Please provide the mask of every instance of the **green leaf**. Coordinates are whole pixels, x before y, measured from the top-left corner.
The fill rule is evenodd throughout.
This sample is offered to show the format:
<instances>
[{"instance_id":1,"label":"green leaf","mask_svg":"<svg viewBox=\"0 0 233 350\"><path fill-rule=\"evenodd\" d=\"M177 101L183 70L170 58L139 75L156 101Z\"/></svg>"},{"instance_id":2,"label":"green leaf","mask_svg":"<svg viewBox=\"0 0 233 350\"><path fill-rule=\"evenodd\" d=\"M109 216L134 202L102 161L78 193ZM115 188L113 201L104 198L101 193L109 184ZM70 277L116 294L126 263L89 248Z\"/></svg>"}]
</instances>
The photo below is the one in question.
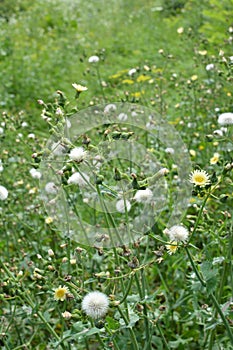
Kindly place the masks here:
<instances>
[{"instance_id":1,"label":"green leaf","mask_svg":"<svg viewBox=\"0 0 233 350\"><path fill-rule=\"evenodd\" d=\"M204 261L201 265L201 271L203 275L204 279L206 283L206 287L207 293L208 294L212 293L215 289L217 284L217 277L218 271L215 267L214 269L212 262L208 261Z\"/></svg>"},{"instance_id":2,"label":"green leaf","mask_svg":"<svg viewBox=\"0 0 233 350\"><path fill-rule=\"evenodd\" d=\"M120 325L119 322L111 317L107 316L106 319L107 327L111 330L115 330L119 329Z\"/></svg>"}]
</instances>

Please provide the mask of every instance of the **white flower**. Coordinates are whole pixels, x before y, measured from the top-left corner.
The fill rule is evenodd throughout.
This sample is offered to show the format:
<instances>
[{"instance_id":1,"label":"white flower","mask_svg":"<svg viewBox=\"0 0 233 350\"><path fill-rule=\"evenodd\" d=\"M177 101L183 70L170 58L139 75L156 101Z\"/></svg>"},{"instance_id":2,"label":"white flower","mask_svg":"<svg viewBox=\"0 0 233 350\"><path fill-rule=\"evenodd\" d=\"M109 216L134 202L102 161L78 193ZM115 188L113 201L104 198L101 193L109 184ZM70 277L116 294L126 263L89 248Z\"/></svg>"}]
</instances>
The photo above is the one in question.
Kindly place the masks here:
<instances>
[{"instance_id":1,"label":"white flower","mask_svg":"<svg viewBox=\"0 0 233 350\"><path fill-rule=\"evenodd\" d=\"M0 200L6 200L8 196L8 191L4 186L0 186Z\"/></svg>"},{"instance_id":2,"label":"white flower","mask_svg":"<svg viewBox=\"0 0 233 350\"><path fill-rule=\"evenodd\" d=\"M233 113L229 112L225 113L223 113L219 115L218 119L218 123L221 125L232 125L233 123Z\"/></svg>"},{"instance_id":3,"label":"white flower","mask_svg":"<svg viewBox=\"0 0 233 350\"><path fill-rule=\"evenodd\" d=\"M118 212L123 213L124 213L126 208L127 212L130 211L131 207L131 205L129 201L127 200L124 201L124 199L120 199L122 200L118 200L116 204L116 208Z\"/></svg>"},{"instance_id":4,"label":"white flower","mask_svg":"<svg viewBox=\"0 0 233 350\"><path fill-rule=\"evenodd\" d=\"M121 113L118 115L118 119L121 121L126 121L128 117L127 114L123 113Z\"/></svg>"},{"instance_id":5,"label":"white flower","mask_svg":"<svg viewBox=\"0 0 233 350\"><path fill-rule=\"evenodd\" d=\"M138 190L135 195L134 198L137 201L135 202L141 203L150 202L153 196L153 192L149 189L147 188L144 190Z\"/></svg>"},{"instance_id":6,"label":"white flower","mask_svg":"<svg viewBox=\"0 0 233 350\"><path fill-rule=\"evenodd\" d=\"M2 164L2 160L0 158L0 171L1 173L4 169Z\"/></svg>"},{"instance_id":7,"label":"white flower","mask_svg":"<svg viewBox=\"0 0 233 350\"><path fill-rule=\"evenodd\" d=\"M196 169L190 175L189 181L195 185L196 186L205 187L205 186L210 184L211 183L209 174L204 170L200 170Z\"/></svg>"},{"instance_id":8,"label":"white flower","mask_svg":"<svg viewBox=\"0 0 233 350\"><path fill-rule=\"evenodd\" d=\"M98 319L102 317L107 313L109 305L109 301L108 297L104 293L96 291L87 294L84 298L82 302L82 310L89 316L94 319Z\"/></svg>"},{"instance_id":9,"label":"white flower","mask_svg":"<svg viewBox=\"0 0 233 350\"><path fill-rule=\"evenodd\" d=\"M107 113L115 111L117 107L116 106L115 104L109 104L107 105L106 105L104 109L104 113Z\"/></svg>"},{"instance_id":10,"label":"white flower","mask_svg":"<svg viewBox=\"0 0 233 350\"><path fill-rule=\"evenodd\" d=\"M45 191L50 194L55 194L57 193L57 189L56 185L52 182L48 182L50 183L47 183L45 187Z\"/></svg>"},{"instance_id":11,"label":"white flower","mask_svg":"<svg viewBox=\"0 0 233 350\"><path fill-rule=\"evenodd\" d=\"M189 234L188 229L183 226L179 225L175 225L168 229L163 230L165 231L163 232L168 235L171 242L183 242L187 241Z\"/></svg>"},{"instance_id":12,"label":"white flower","mask_svg":"<svg viewBox=\"0 0 233 350\"><path fill-rule=\"evenodd\" d=\"M173 148L169 147L165 149L165 152L169 154L174 154L175 152L175 150Z\"/></svg>"},{"instance_id":13,"label":"white flower","mask_svg":"<svg viewBox=\"0 0 233 350\"><path fill-rule=\"evenodd\" d=\"M88 60L89 63L95 63L99 62L99 57L95 55L91 56L90 56Z\"/></svg>"},{"instance_id":14,"label":"white flower","mask_svg":"<svg viewBox=\"0 0 233 350\"><path fill-rule=\"evenodd\" d=\"M215 130L214 129L213 134L219 136L223 136L223 131L219 129Z\"/></svg>"},{"instance_id":15,"label":"white flower","mask_svg":"<svg viewBox=\"0 0 233 350\"><path fill-rule=\"evenodd\" d=\"M56 156L58 156L63 155L66 151L65 145L64 147L59 141L54 143L53 142L52 149L52 153Z\"/></svg>"},{"instance_id":16,"label":"white flower","mask_svg":"<svg viewBox=\"0 0 233 350\"><path fill-rule=\"evenodd\" d=\"M4 130L1 126L0 128L0 134L3 134L4 132Z\"/></svg>"},{"instance_id":17,"label":"white flower","mask_svg":"<svg viewBox=\"0 0 233 350\"><path fill-rule=\"evenodd\" d=\"M54 255L54 251L51 249L48 250L48 255L51 257L55 256Z\"/></svg>"},{"instance_id":18,"label":"white flower","mask_svg":"<svg viewBox=\"0 0 233 350\"><path fill-rule=\"evenodd\" d=\"M30 135L29 133L27 137L31 139L35 139L35 134L34 133L30 133Z\"/></svg>"},{"instance_id":19,"label":"white flower","mask_svg":"<svg viewBox=\"0 0 233 350\"><path fill-rule=\"evenodd\" d=\"M211 63L206 65L206 70L209 71L213 70L215 66L213 65L215 64Z\"/></svg>"},{"instance_id":20,"label":"white flower","mask_svg":"<svg viewBox=\"0 0 233 350\"><path fill-rule=\"evenodd\" d=\"M26 122L22 122L21 126L24 128L28 126L28 123Z\"/></svg>"},{"instance_id":21,"label":"white flower","mask_svg":"<svg viewBox=\"0 0 233 350\"><path fill-rule=\"evenodd\" d=\"M82 148L84 147L76 147L72 149L69 155L70 159L78 162L82 161L85 157L86 155L86 151Z\"/></svg>"},{"instance_id":22,"label":"white flower","mask_svg":"<svg viewBox=\"0 0 233 350\"><path fill-rule=\"evenodd\" d=\"M133 68L128 71L128 75L131 76L133 75L138 71L134 68Z\"/></svg>"},{"instance_id":23,"label":"white flower","mask_svg":"<svg viewBox=\"0 0 233 350\"><path fill-rule=\"evenodd\" d=\"M29 172L32 177L36 179L40 179L42 175L37 169L33 168L29 170Z\"/></svg>"},{"instance_id":24,"label":"white flower","mask_svg":"<svg viewBox=\"0 0 233 350\"><path fill-rule=\"evenodd\" d=\"M80 186L81 187L87 185L89 182L89 176L87 174L83 173L80 173L76 172L72 174L69 178L67 182L69 183L67 184L75 184Z\"/></svg>"}]
</instances>

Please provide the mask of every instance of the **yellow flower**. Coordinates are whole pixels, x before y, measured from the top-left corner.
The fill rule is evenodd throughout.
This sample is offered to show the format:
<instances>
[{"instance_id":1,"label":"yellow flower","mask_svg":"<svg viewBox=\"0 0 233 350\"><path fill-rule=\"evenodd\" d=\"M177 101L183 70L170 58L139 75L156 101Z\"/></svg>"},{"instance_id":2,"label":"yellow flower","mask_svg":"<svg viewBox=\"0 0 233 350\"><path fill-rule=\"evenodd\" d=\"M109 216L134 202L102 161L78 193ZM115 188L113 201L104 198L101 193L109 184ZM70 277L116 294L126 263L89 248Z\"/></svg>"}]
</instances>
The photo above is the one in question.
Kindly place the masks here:
<instances>
[{"instance_id":1,"label":"yellow flower","mask_svg":"<svg viewBox=\"0 0 233 350\"><path fill-rule=\"evenodd\" d=\"M88 88L79 84L73 83L72 85L74 89L75 89L77 93L80 93L84 91L88 90Z\"/></svg>"},{"instance_id":2,"label":"yellow flower","mask_svg":"<svg viewBox=\"0 0 233 350\"><path fill-rule=\"evenodd\" d=\"M168 254L170 255L175 254L178 248L178 246L177 242L173 241L175 242L170 242L168 243L170 244L166 245L166 249L168 250Z\"/></svg>"},{"instance_id":3,"label":"yellow flower","mask_svg":"<svg viewBox=\"0 0 233 350\"><path fill-rule=\"evenodd\" d=\"M197 52L200 53L198 54L203 56L207 54L207 50L201 50Z\"/></svg>"},{"instance_id":4,"label":"yellow flower","mask_svg":"<svg viewBox=\"0 0 233 350\"><path fill-rule=\"evenodd\" d=\"M189 150L190 155L193 157L197 156L196 155L196 151L191 149L192 150Z\"/></svg>"},{"instance_id":5,"label":"yellow flower","mask_svg":"<svg viewBox=\"0 0 233 350\"><path fill-rule=\"evenodd\" d=\"M149 76L144 75L140 75L137 79L137 82L143 82L151 79L151 77Z\"/></svg>"},{"instance_id":6,"label":"yellow flower","mask_svg":"<svg viewBox=\"0 0 233 350\"><path fill-rule=\"evenodd\" d=\"M131 93L132 96L136 98L142 97L140 96L146 92L143 90L140 92Z\"/></svg>"},{"instance_id":7,"label":"yellow flower","mask_svg":"<svg viewBox=\"0 0 233 350\"><path fill-rule=\"evenodd\" d=\"M69 293L69 289L65 286L59 286L56 290L55 288L54 295L54 299L57 301L64 301L66 297L66 293L67 294Z\"/></svg>"},{"instance_id":8,"label":"yellow flower","mask_svg":"<svg viewBox=\"0 0 233 350\"><path fill-rule=\"evenodd\" d=\"M202 170L195 170L190 174L190 178L189 181L195 185L198 186L203 187L209 184L210 184L210 180L209 175L206 171Z\"/></svg>"},{"instance_id":9,"label":"yellow flower","mask_svg":"<svg viewBox=\"0 0 233 350\"><path fill-rule=\"evenodd\" d=\"M196 81L198 78L198 76L197 75L193 75L191 78L192 81Z\"/></svg>"},{"instance_id":10,"label":"yellow flower","mask_svg":"<svg viewBox=\"0 0 233 350\"><path fill-rule=\"evenodd\" d=\"M217 163L218 163L220 156L220 154L218 153L214 153L214 155L210 160L210 164L213 165Z\"/></svg>"},{"instance_id":11,"label":"yellow flower","mask_svg":"<svg viewBox=\"0 0 233 350\"><path fill-rule=\"evenodd\" d=\"M130 79L125 79L121 82L124 84L134 84L134 81Z\"/></svg>"}]
</instances>

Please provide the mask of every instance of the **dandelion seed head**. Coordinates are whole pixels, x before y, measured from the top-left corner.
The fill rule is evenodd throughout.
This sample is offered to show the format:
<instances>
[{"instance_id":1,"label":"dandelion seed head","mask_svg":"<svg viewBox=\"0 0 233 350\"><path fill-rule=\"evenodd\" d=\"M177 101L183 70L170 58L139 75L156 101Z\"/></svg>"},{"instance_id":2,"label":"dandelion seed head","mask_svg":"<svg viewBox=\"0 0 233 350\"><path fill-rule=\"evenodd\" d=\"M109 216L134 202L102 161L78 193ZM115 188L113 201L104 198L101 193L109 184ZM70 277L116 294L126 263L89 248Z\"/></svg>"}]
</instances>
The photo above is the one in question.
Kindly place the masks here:
<instances>
[{"instance_id":1,"label":"dandelion seed head","mask_svg":"<svg viewBox=\"0 0 233 350\"><path fill-rule=\"evenodd\" d=\"M69 155L70 159L78 162L82 161L85 157L86 155L86 151L82 148L84 147L76 147L72 149Z\"/></svg>"},{"instance_id":2,"label":"dandelion seed head","mask_svg":"<svg viewBox=\"0 0 233 350\"><path fill-rule=\"evenodd\" d=\"M98 319L102 317L107 313L109 305L109 300L107 296L103 293L98 291L94 291L87 294L84 298L82 302L82 310L89 316L94 319Z\"/></svg>"},{"instance_id":3,"label":"dandelion seed head","mask_svg":"<svg viewBox=\"0 0 233 350\"><path fill-rule=\"evenodd\" d=\"M75 184L81 187L82 187L88 184L89 183L89 179L90 179L88 175L84 173L80 173L76 172L75 173L71 175L67 182L69 184Z\"/></svg>"},{"instance_id":4,"label":"dandelion seed head","mask_svg":"<svg viewBox=\"0 0 233 350\"><path fill-rule=\"evenodd\" d=\"M0 186L0 200L2 200L2 201L7 199L8 195L8 191L4 186Z\"/></svg>"},{"instance_id":5,"label":"dandelion seed head","mask_svg":"<svg viewBox=\"0 0 233 350\"><path fill-rule=\"evenodd\" d=\"M218 119L218 123L221 125L232 125L233 123L233 113L229 112L225 113L223 113L219 115Z\"/></svg>"},{"instance_id":6,"label":"dandelion seed head","mask_svg":"<svg viewBox=\"0 0 233 350\"><path fill-rule=\"evenodd\" d=\"M124 199L121 199L116 202L116 207L117 211L121 213L125 213L125 211L129 212L131 208L131 205L129 201L127 200L124 201Z\"/></svg>"},{"instance_id":7,"label":"dandelion seed head","mask_svg":"<svg viewBox=\"0 0 233 350\"><path fill-rule=\"evenodd\" d=\"M165 233L168 235L171 242L186 242L188 238L189 234L189 233L186 227L179 225L175 225L168 229L165 229L164 232Z\"/></svg>"},{"instance_id":8,"label":"dandelion seed head","mask_svg":"<svg viewBox=\"0 0 233 350\"><path fill-rule=\"evenodd\" d=\"M45 187L45 191L50 194L56 194L57 192L57 188L54 182L50 182L46 184Z\"/></svg>"},{"instance_id":9,"label":"dandelion seed head","mask_svg":"<svg viewBox=\"0 0 233 350\"><path fill-rule=\"evenodd\" d=\"M146 190L138 190L135 195L134 198L136 202L141 203L150 202L153 196L153 192L148 188L144 189Z\"/></svg>"}]
</instances>

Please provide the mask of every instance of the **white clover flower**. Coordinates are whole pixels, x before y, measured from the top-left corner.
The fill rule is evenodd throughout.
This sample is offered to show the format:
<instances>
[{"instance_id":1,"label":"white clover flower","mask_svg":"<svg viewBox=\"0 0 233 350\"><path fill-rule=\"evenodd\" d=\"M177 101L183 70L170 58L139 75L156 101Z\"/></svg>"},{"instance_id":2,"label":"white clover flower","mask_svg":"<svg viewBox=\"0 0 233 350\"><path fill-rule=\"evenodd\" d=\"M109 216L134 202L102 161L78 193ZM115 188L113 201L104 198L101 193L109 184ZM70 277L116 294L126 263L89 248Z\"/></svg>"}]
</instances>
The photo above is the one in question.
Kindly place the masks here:
<instances>
[{"instance_id":1,"label":"white clover flower","mask_svg":"<svg viewBox=\"0 0 233 350\"><path fill-rule=\"evenodd\" d=\"M40 179L42 175L37 169L33 168L29 170L29 172L32 177L36 179Z\"/></svg>"},{"instance_id":2,"label":"white clover flower","mask_svg":"<svg viewBox=\"0 0 233 350\"><path fill-rule=\"evenodd\" d=\"M99 58L97 55L92 55L94 56L90 56L88 60L89 63L98 63L100 59Z\"/></svg>"},{"instance_id":3,"label":"white clover flower","mask_svg":"<svg viewBox=\"0 0 233 350\"><path fill-rule=\"evenodd\" d=\"M123 113L121 113L118 115L118 119L121 121L126 121L128 117L127 114Z\"/></svg>"},{"instance_id":4,"label":"white clover flower","mask_svg":"<svg viewBox=\"0 0 233 350\"><path fill-rule=\"evenodd\" d=\"M229 112L225 113L223 113L219 115L218 119L218 123L221 125L232 125L233 123L233 113Z\"/></svg>"},{"instance_id":5,"label":"white clover flower","mask_svg":"<svg viewBox=\"0 0 233 350\"><path fill-rule=\"evenodd\" d=\"M94 291L87 294L84 298L82 302L82 310L89 316L94 319L98 319L103 317L107 313L109 305L109 300L107 296L103 293L98 291Z\"/></svg>"},{"instance_id":6,"label":"white clover flower","mask_svg":"<svg viewBox=\"0 0 233 350\"><path fill-rule=\"evenodd\" d=\"M8 191L4 186L0 186L0 200L6 200L8 196Z\"/></svg>"},{"instance_id":7,"label":"white clover flower","mask_svg":"<svg viewBox=\"0 0 233 350\"><path fill-rule=\"evenodd\" d=\"M128 212L129 212L131 208L131 205L129 201L127 200L124 201L124 199L121 199L116 202L116 207L117 211L121 213L125 213L125 208L127 211Z\"/></svg>"},{"instance_id":8,"label":"white clover flower","mask_svg":"<svg viewBox=\"0 0 233 350\"><path fill-rule=\"evenodd\" d=\"M104 109L104 113L107 113L116 111L117 108L115 104L110 104L106 105Z\"/></svg>"},{"instance_id":9,"label":"white clover flower","mask_svg":"<svg viewBox=\"0 0 233 350\"><path fill-rule=\"evenodd\" d=\"M75 184L80 186L81 187L87 185L89 183L89 179L90 179L88 175L84 173L80 173L76 172L72 174L69 178L67 182L69 184Z\"/></svg>"},{"instance_id":10,"label":"white clover flower","mask_svg":"<svg viewBox=\"0 0 233 350\"><path fill-rule=\"evenodd\" d=\"M138 71L134 68L133 68L129 70L128 73L129 76L132 76Z\"/></svg>"},{"instance_id":11,"label":"white clover flower","mask_svg":"<svg viewBox=\"0 0 233 350\"><path fill-rule=\"evenodd\" d=\"M214 69L215 67L216 66L212 63L208 64L206 66L206 71L210 71Z\"/></svg>"},{"instance_id":12,"label":"white clover flower","mask_svg":"<svg viewBox=\"0 0 233 350\"><path fill-rule=\"evenodd\" d=\"M45 191L50 194L55 194L57 193L57 189L56 185L52 182L48 182L50 183L47 183L45 187Z\"/></svg>"},{"instance_id":13,"label":"white clover flower","mask_svg":"<svg viewBox=\"0 0 233 350\"><path fill-rule=\"evenodd\" d=\"M70 159L78 162L82 161L85 157L86 155L86 151L82 148L84 147L76 147L72 149L69 155Z\"/></svg>"},{"instance_id":14,"label":"white clover flower","mask_svg":"<svg viewBox=\"0 0 233 350\"><path fill-rule=\"evenodd\" d=\"M135 202L141 203L145 203L150 202L153 196L153 192L148 188L144 189L146 190L138 190L135 195L134 198L137 201Z\"/></svg>"},{"instance_id":15,"label":"white clover flower","mask_svg":"<svg viewBox=\"0 0 233 350\"><path fill-rule=\"evenodd\" d=\"M168 235L171 242L186 242L188 238L189 234L189 233L186 227L179 225L175 225L168 229L163 230L165 231L163 232Z\"/></svg>"}]
</instances>

